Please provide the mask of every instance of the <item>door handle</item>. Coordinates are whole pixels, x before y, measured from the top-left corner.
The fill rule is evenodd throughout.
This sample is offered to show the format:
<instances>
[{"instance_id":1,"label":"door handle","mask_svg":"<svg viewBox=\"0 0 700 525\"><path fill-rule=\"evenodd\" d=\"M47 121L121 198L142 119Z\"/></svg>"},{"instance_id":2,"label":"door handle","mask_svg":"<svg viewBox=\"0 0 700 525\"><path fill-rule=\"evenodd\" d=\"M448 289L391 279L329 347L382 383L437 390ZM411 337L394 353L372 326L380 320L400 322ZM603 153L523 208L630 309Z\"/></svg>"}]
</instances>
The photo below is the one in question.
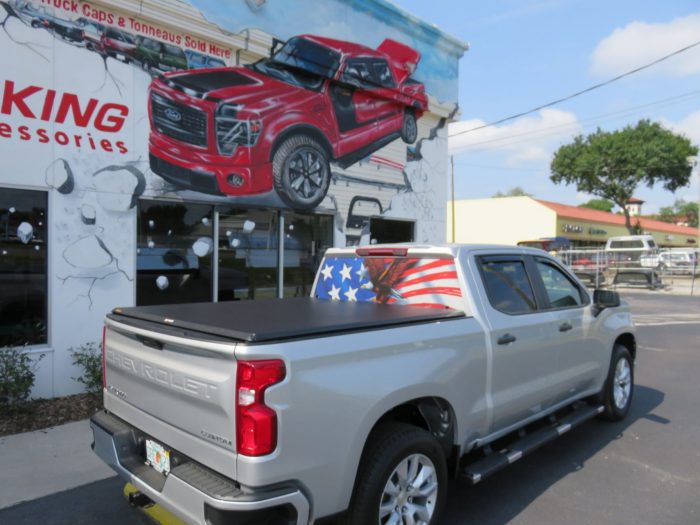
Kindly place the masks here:
<instances>
[{"instance_id":1,"label":"door handle","mask_svg":"<svg viewBox=\"0 0 700 525\"><path fill-rule=\"evenodd\" d=\"M573 327L570 323L566 322L563 322L559 327L559 331L562 332L566 332L573 329Z\"/></svg>"},{"instance_id":2,"label":"door handle","mask_svg":"<svg viewBox=\"0 0 700 525\"><path fill-rule=\"evenodd\" d=\"M516 341L516 337L512 335L507 333L502 336L497 340L497 344L500 345L506 345Z\"/></svg>"}]
</instances>

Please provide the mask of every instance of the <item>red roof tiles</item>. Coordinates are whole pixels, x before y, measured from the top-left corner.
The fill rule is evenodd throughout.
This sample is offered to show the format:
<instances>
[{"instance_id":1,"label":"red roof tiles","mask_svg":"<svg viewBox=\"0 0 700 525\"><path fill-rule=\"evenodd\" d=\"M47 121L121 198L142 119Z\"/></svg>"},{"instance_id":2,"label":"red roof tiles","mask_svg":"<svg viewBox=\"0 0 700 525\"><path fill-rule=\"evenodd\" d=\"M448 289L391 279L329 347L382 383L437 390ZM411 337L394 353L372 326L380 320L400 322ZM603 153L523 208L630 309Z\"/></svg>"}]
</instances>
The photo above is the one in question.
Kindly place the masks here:
<instances>
[{"instance_id":1,"label":"red roof tiles","mask_svg":"<svg viewBox=\"0 0 700 525\"><path fill-rule=\"evenodd\" d=\"M607 212L567 205L535 199L541 204L549 208L559 215L567 218L609 224L620 225L625 226L625 219L624 215L619 215ZM641 217L632 217L632 224L635 224L638 219L643 230L650 230L672 234L678 234L690 236L698 236L698 228L687 227Z\"/></svg>"}]
</instances>

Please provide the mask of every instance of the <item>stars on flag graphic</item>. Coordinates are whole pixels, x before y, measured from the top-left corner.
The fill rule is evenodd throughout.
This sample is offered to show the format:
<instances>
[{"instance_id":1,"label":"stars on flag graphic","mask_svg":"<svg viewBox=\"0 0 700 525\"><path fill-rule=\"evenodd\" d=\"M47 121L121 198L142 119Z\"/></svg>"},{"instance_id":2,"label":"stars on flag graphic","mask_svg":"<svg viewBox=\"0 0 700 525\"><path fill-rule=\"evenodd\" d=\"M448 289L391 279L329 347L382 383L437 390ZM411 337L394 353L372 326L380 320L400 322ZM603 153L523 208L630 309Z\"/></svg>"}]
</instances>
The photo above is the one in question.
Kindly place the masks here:
<instances>
[{"instance_id":1,"label":"stars on flag graphic","mask_svg":"<svg viewBox=\"0 0 700 525\"><path fill-rule=\"evenodd\" d=\"M394 258L331 257L325 259L322 265L316 290L316 297L320 299L354 302L374 302L392 304L407 304L425 307L463 309L461 291L455 266L454 259Z\"/></svg>"}]
</instances>

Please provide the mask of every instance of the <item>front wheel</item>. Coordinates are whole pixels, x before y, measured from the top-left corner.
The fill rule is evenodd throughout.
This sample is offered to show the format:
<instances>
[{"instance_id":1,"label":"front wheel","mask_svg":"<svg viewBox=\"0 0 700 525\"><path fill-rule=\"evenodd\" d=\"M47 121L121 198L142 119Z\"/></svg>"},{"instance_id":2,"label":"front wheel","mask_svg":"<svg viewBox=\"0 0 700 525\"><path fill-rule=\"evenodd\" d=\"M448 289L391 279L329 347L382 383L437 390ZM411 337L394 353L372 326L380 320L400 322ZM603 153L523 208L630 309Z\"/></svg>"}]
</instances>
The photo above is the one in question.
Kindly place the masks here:
<instances>
[{"instance_id":1,"label":"front wheel","mask_svg":"<svg viewBox=\"0 0 700 525\"><path fill-rule=\"evenodd\" d=\"M319 205L325 197L330 183L330 168L327 154L321 144L312 137L305 135L296 135L286 139L275 152L273 159L273 177L275 189L284 203L293 209L310 210Z\"/></svg>"},{"instance_id":2,"label":"front wheel","mask_svg":"<svg viewBox=\"0 0 700 525\"><path fill-rule=\"evenodd\" d=\"M634 378L633 361L629 350L624 346L619 344L614 347L608 376L603 389L599 397L604 406L604 410L601 415L602 418L611 421L618 421L623 419L629 410L632 399L634 387Z\"/></svg>"},{"instance_id":3,"label":"front wheel","mask_svg":"<svg viewBox=\"0 0 700 525\"><path fill-rule=\"evenodd\" d=\"M344 525L363 525L367 524L390 525L436 525L446 497L447 485L447 472L446 461L441 446L433 436L425 430L402 423L388 423L378 428L373 434L362 459L351 503Z\"/></svg>"}]
</instances>

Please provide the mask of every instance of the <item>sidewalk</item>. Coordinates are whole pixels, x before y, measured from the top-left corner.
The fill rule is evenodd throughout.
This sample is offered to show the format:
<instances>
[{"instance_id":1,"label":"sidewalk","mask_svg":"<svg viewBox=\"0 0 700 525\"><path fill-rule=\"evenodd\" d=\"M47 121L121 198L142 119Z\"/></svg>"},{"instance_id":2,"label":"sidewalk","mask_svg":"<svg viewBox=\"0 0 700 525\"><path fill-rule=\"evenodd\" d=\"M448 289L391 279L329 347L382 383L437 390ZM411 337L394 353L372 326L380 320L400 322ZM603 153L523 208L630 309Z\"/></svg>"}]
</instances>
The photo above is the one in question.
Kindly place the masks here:
<instances>
[{"instance_id":1,"label":"sidewalk","mask_svg":"<svg viewBox=\"0 0 700 525\"><path fill-rule=\"evenodd\" d=\"M114 476L115 472L105 465L91 450L92 434L87 419L51 428L0 438L0 509L25 501L29 501L41 497Z\"/></svg>"}]
</instances>

